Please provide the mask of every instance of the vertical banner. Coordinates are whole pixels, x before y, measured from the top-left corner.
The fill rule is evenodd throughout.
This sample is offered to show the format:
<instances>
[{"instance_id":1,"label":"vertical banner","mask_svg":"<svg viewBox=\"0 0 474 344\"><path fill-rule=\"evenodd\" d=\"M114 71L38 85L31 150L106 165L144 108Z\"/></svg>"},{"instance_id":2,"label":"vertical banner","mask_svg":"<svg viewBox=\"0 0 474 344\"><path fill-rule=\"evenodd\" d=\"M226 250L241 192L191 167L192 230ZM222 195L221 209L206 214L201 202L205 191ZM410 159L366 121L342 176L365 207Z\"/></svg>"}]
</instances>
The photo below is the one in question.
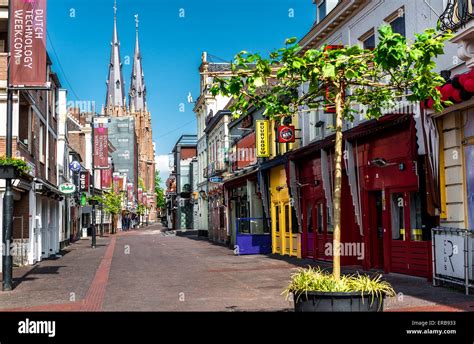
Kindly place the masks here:
<instances>
[{"instance_id":1,"label":"vertical banner","mask_svg":"<svg viewBox=\"0 0 474 344\"><path fill-rule=\"evenodd\" d=\"M103 169L105 170L100 170L101 176L101 187L104 189L110 189L111 187L112 177L112 173L111 169Z\"/></svg>"},{"instance_id":2,"label":"vertical banner","mask_svg":"<svg viewBox=\"0 0 474 344\"><path fill-rule=\"evenodd\" d=\"M269 120L256 120L256 141L257 157L270 157L269 133Z\"/></svg>"},{"instance_id":3,"label":"vertical banner","mask_svg":"<svg viewBox=\"0 0 474 344\"><path fill-rule=\"evenodd\" d=\"M90 178L90 176L89 171L81 171L80 173L79 184L79 188L81 192L89 192Z\"/></svg>"},{"instance_id":4,"label":"vertical banner","mask_svg":"<svg viewBox=\"0 0 474 344\"><path fill-rule=\"evenodd\" d=\"M9 72L10 87L46 87L47 77L46 36L46 0L12 0L10 12L10 44L11 58Z\"/></svg>"},{"instance_id":5,"label":"vertical banner","mask_svg":"<svg viewBox=\"0 0 474 344\"><path fill-rule=\"evenodd\" d=\"M95 123L94 126L94 169L109 169L108 156L108 129L106 124L102 123Z\"/></svg>"},{"instance_id":6,"label":"vertical banner","mask_svg":"<svg viewBox=\"0 0 474 344\"><path fill-rule=\"evenodd\" d=\"M118 193L119 191L119 184L120 176L116 173L114 173L113 176L113 187L114 193Z\"/></svg>"},{"instance_id":7,"label":"vertical banner","mask_svg":"<svg viewBox=\"0 0 474 344\"><path fill-rule=\"evenodd\" d=\"M127 187L128 202L133 202L133 184L128 182Z\"/></svg>"},{"instance_id":8,"label":"vertical banner","mask_svg":"<svg viewBox=\"0 0 474 344\"><path fill-rule=\"evenodd\" d=\"M137 200L139 203L143 203L142 200L143 191L142 188L138 188L137 193Z\"/></svg>"}]
</instances>

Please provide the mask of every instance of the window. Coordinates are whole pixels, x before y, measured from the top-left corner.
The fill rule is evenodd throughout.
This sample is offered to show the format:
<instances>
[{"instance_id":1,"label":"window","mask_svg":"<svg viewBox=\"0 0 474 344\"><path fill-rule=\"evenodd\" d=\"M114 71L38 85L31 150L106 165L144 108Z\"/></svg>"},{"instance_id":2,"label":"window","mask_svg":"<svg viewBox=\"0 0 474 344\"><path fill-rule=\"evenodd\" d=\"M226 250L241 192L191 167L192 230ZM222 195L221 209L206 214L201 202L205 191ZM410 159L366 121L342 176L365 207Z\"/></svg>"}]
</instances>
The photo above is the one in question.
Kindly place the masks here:
<instances>
[{"instance_id":1,"label":"window","mask_svg":"<svg viewBox=\"0 0 474 344\"><path fill-rule=\"evenodd\" d=\"M406 35L405 17L404 8L400 8L399 10L386 19L386 22L388 22L392 28L393 32L397 33L405 37Z\"/></svg>"},{"instance_id":2,"label":"window","mask_svg":"<svg viewBox=\"0 0 474 344\"><path fill-rule=\"evenodd\" d=\"M404 212L404 196L401 192L392 194L391 203L392 203L391 208L392 212L391 216L392 220L392 240L405 240L405 235Z\"/></svg>"},{"instance_id":3,"label":"window","mask_svg":"<svg viewBox=\"0 0 474 344\"><path fill-rule=\"evenodd\" d=\"M295 208L290 205L292 214L291 231L294 234L299 233L298 219L297 214Z\"/></svg>"},{"instance_id":4,"label":"window","mask_svg":"<svg viewBox=\"0 0 474 344\"><path fill-rule=\"evenodd\" d=\"M29 105L27 104L21 104L20 102L19 111L19 123L21 123L21 125L19 125L19 129L18 138L21 143L28 147L29 145L29 139L30 127L29 123L30 119L30 113L31 109Z\"/></svg>"},{"instance_id":5,"label":"window","mask_svg":"<svg viewBox=\"0 0 474 344\"><path fill-rule=\"evenodd\" d=\"M280 205L276 205L274 209L275 209L275 231L278 232L280 231Z\"/></svg>"},{"instance_id":6,"label":"window","mask_svg":"<svg viewBox=\"0 0 474 344\"><path fill-rule=\"evenodd\" d=\"M291 228L290 211L290 207L292 207L288 204L289 205L285 205L285 232L289 233L291 232Z\"/></svg>"},{"instance_id":7,"label":"window","mask_svg":"<svg viewBox=\"0 0 474 344\"><path fill-rule=\"evenodd\" d=\"M371 50L375 49L375 33L374 35L373 31L371 35L367 37L362 41L363 49L367 49Z\"/></svg>"},{"instance_id":8,"label":"window","mask_svg":"<svg viewBox=\"0 0 474 344\"><path fill-rule=\"evenodd\" d=\"M319 234L322 234L323 232L323 204L321 203L320 202L317 206L317 230Z\"/></svg>"},{"instance_id":9,"label":"window","mask_svg":"<svg viewBox=\"0 0 474 344\"><path fill-rule=\"evenodd\" d=\"M332 234L334 232L334 228L333 224L332 215L329 207L326 207L327 211L327 232Z\"/></svg>"},{"instance_id":10,"label":"window","mask_svg":"<svg viewBox=\"0 0 474 344\"><path fill-rule=\"evenodd\" d=\"M39 156L40 162L44 164L45 162L45 126L42 124L40 124L39 133Z\"/></svg>"},{"instance_id":11,"label":"window","mask_svg":"<svg viewBox=\"0 0 474 344\"><path fill-rule=\"evenodd\" d=\"M326 0L323 0L318 4L317 9L318 23L320 22L326 17L327 13L327 7Z\"/></svg>"},{"instance_id":12,"label":"window","mask_svg":"<svg viewBox=\"0 0 474 344\"><path fill-rule=\"evenodd\" d=\"M312 205L311 203L307 205L306 220L306 225L307 233L313 233L313 222L312 209Z\"/></svg>"},{"instance_id":13,"label":"window","mask_svg":"<svg viewBox=\"0 0 474 344\"><path fill-rule=\"evenodd\" d=\"M423 239L422 211L421 207L421 203L420 194L417 192L411 192L410 195L410 220L411 240L416 241L422 241Z\"/></svg>"}]
</instances>

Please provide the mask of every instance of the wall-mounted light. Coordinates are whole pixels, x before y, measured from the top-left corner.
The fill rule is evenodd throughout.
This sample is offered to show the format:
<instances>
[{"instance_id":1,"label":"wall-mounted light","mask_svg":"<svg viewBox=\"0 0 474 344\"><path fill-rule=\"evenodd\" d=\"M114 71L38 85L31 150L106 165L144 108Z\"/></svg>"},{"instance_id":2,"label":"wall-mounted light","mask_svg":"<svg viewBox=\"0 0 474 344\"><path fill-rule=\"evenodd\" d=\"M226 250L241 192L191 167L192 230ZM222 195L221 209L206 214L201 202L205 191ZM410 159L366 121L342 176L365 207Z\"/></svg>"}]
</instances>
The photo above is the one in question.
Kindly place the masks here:
<instances>
[{"instance_id":1,"label":"wall-mounted light","mask_svg":"<svg viewBox=\"0 0 474 344\"><path fill-rule=\"evenodd\" d=\"M316 128L320 128L324 126L325 122L320 120L321 121L318 121L315 125Z\"/></svg>"}]
</instances>

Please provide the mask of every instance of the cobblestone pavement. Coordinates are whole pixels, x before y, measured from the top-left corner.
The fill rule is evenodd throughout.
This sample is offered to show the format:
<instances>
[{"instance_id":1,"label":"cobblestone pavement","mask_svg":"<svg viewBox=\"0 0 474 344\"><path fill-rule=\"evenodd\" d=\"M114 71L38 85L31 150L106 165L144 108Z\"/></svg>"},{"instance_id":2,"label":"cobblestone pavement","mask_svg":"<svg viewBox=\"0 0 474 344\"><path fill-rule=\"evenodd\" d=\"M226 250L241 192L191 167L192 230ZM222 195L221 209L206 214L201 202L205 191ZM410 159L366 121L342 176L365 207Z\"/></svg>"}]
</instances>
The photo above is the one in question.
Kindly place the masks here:
<instances>
[{"instance_id":1,"label":"cobblestone pavement","mask_svg":"<svg viewBox=\"0 0 474 344\"><path fill-rule=\"evenodd\" d=\"M14 274L16 288L11 292L0 292L0 311L287 311L292 310L292 304L281 295L294 268L315 262L267 256L236 256L229 249L192 236L164 235L161 226L157 225L105 238L98 238L97 249L90 249L90 240L81 240L67 248L61 257L44 261L32 267L16 268ZM461 291L445 288L434 287L424 279L394 274L390 274L384 277L391 282L399 295L386 301L386 311L451 311L474 310L474 296L465 296ZM347 267L344 272L353 272Z\"/></svg>"}]
</instances>

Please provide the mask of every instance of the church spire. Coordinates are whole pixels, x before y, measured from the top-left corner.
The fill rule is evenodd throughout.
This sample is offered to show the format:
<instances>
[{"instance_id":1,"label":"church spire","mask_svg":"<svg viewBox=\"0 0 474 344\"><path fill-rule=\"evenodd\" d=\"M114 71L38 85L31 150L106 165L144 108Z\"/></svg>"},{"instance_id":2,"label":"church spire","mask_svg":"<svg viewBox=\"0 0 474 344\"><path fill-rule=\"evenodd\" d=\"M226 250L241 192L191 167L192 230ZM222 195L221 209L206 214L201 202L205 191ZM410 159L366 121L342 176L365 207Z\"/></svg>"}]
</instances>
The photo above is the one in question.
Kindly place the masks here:
<instances>
[{"instance_id":1,"label":"church spire","mask_svg":"<svg viewBox=\"0 0 474 344\"><path fill-rule=\"evenodd\" d=\"M114 3L114 22L113 37L111 45L111 53L107 85L106 114L109 114L118 108L123 108L125 105L125 95L121 61L120 54L120 43L118 38L117 25L117 1L115 0Z\"/></svg>"},{"instance_id":2,"label":"church spire","mask_svg":"<svg viewBox=\"0 0 474 344\"><path fill-rule=\"evenodd\" d=\"M140 49L139 40L139 23L138 14L135 15L136 29L136 41L132 72L130 89L129 96L129 101L130 111L135 112L146 111L146 90L143 71L142 60Z\"/></svg>"}]
</instances>

